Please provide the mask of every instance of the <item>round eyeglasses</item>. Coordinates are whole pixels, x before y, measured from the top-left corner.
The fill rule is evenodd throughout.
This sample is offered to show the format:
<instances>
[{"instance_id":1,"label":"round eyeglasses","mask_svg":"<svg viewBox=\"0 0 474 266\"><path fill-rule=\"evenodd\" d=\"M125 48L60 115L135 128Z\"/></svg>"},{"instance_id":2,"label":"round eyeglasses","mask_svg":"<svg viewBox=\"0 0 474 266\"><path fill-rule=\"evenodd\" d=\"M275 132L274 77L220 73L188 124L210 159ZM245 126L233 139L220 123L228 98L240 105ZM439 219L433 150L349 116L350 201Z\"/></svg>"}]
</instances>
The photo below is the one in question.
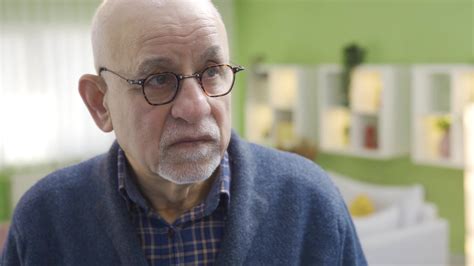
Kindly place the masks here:
<instances>
[{"instance_id":1,"label":"round eyeglasses","mask_svg":"<svg viewBox=\"0 0 474 266\"><path fill-rule=\"evenodd\" d=\"M99 68L99 75L101 75L104 71L112 73L128 82L131 85L140 85L142 89L142 92L147 102L151 105L163 105L172 102L177 96L180 86L181 81L188 78L195 78L206 95L210 97L220 97L228 94L232 90L235 79L235 74L245 69L240 66L233 66L226 64L211 65L200 72L187 76L170 72L165 72L152 74L145 78L136 80L128 79L115 72L104 67Z\"/></svg>"}]
</instances>

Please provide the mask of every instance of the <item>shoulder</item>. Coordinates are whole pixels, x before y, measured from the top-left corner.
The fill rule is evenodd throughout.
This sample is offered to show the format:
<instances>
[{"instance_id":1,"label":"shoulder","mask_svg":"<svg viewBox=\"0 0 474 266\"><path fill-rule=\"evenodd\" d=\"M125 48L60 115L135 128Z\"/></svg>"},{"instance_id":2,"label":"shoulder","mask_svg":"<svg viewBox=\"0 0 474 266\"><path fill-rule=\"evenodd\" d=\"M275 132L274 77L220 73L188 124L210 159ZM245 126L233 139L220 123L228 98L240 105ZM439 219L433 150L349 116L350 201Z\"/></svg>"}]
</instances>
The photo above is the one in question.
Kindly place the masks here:
<instances>
[{"instance_id":1,"label":"shoulder","mask_svg":"<svg viewBox=\"0 0 474 266\"><path fill-rule=\"evenodd\" d=\"M339 202L340 194L325 171L314 162L296 154L285 152L251 143L245 141L234 135L231 144L231 160L236 161L234 166L241 170L248 171L248 175L254 176L254 185L267 191L275 191L275 195L280 195L291 196L307 199L322 200L330 202L337 198L335 202Z\"/></svg>"},{"instance_id":2,"label":"shoulder","mask_svg":"<svg viewBox=\"0 0 474 266\"><path fill-rule=\"evenodd\" d=\"M23 205L27 205L31 202L35 202L41 199L48 199L52 198L57 199L74 196L86 192L92 192L105 185L110 175L117 171L117 158L118 144L114 143L108 152L97 156L77 164L57 170L44 177L25 193L19 203L19 208Z\"/></svg>"},{"instance_id":3,"label":"shoulder","mask_svg":"<svg viewBox=\"0 0 474 266\"><path fill-rule=\"evenodd\" d=\"M106 160L107 155L101 155L75 165L58 170L46 176L39 181L23 195L15 209L13 217L13 222L20 226L27 220L34 220L37 222L49 219L53 219L57 215L63 215L72 210L74 206L81 206L85 207L90 203L94 196L99 194L100 184L100 178L103 166Z\"/></svg>"},{"instance_id":4,"label":"shoulder","mask_svg":"<svg viewBox=\"0 0 474 266\"><path fill-rule=\"evenodd\" d=\"M40 197L46 193L51 193L55 194L60 191L72 189L76 189L88 184L90 180L89 179L93 177L98 168L105 159L105 155L101 155L75 165L74 165L57 170L49 174L36 183L24 196L25 199Z\"/></svg>"},{"instance_id":5,"label":"shoulder","mask_svg":"<svg viewBox=\"0 0 474 266\"><path fill-rule=\"evenodd\" d=\"M296 227L307 232L320 234L320 238L335 245L342 245L343 239L347 236L351 237L356 234L346 207L341 195L329 176L325 171L314 162L292 153L284 152L250 143L236 138L231 144L231 150L230 155L232 175L232 187L235 181L240 187L244 187L239 183L245 183L245 187L258 197L264 204L270 225L283 224L287 227Z\"/></svg>"}]
</instances>

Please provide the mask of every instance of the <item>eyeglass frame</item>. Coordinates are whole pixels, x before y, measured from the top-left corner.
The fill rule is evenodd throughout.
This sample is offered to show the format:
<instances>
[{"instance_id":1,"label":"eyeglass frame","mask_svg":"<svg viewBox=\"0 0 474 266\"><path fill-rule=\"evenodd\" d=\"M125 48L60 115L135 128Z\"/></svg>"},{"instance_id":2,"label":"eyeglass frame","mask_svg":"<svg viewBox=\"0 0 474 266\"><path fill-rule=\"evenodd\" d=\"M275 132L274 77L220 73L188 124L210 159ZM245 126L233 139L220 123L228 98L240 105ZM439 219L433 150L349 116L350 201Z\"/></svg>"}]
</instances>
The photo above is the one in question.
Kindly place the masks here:
<instances>
[{"instance_id":1,"label":"eyeglass frame","mask_svg":"<svg viewBox=\"0 0 474 266\"><path fill-rule=\"evenodd\" d=\"M109 72L115 75L124 80L131 85L140 85L142 89L142 93L147 103L153 106L158 106L168 104L174 101L181 87L180 84L182 80L190 78L195 78L203 91L208 97L220 97L224 96L228 94L232 91L235 80L235 74L241 71L245 70L245 68L241 66L234 66L227 64L215 64L217 65L212 65L205 68L201 71L195 73L191 75L187 75L177 74L173 72L165 72L153 73L142 79L129 79L105 67L100 67L98 74L100 77L103 71ZM176 90L172 98L168 101L161 103L151 103L148 98L145 92L145 85L147 80L148 80L155 75L171 74L176 77L177 82L176 86ZM222 66L227 66L232 70L233 74L233 79L230 87L227 92L221 94L215 95L210 95L204 88L202 81L202 76L204 72L213 67L220 67Z\"/></svg>"}]
</instances>

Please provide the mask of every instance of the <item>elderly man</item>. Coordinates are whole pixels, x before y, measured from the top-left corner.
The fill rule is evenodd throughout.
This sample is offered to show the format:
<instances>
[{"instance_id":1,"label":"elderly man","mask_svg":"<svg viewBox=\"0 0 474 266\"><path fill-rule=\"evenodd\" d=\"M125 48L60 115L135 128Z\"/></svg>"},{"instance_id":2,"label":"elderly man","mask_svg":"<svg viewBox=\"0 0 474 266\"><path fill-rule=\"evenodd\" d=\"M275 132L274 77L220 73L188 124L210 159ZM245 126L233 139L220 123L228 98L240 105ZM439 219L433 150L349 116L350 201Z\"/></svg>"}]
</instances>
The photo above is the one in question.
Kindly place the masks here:
<instances>
[{"instance_id":1,"label":"elderly man","mask_svg":"<svg viewBox=\"0 0 474 266\"><path fill-rule=\"evenodd\" d=\"M325 173L313 163L300 157L247 143L231 132L230 94L236 75L243 67L230 65L226 32L219 14L209 0L108 0L101 5L94 19L92 41L97 75L83 75L79 82L80 95L98 127L105 132L114 131L117 140L108 153L71 167L54 172L35 185L22 199L15 211L6 246L1 261L3 265L285 265L366 265L365 259L349 215L339 194Z\"/></svg>"}]
</instances>

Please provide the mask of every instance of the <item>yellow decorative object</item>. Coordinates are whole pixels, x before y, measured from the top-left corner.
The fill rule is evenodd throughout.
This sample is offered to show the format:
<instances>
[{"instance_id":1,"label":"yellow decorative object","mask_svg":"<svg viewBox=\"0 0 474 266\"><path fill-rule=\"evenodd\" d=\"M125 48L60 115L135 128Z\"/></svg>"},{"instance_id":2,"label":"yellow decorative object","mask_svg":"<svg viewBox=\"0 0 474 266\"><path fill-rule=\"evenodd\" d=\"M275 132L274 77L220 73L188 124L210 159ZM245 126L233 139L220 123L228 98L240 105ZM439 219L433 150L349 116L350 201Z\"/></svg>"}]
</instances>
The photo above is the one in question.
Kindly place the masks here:
<instances>
[{"instance_id":1,"label":"yellow decorative object","mask_svg":"<svg viewBox=\"0 0 474 266\"><path fill-rule=\"evenodd\" d=\"M375 209L372 200L365 194L360 194L350 203L349 210L352 216L357 217L361 217L369 215L373 213Z\"/></svg>"}]
</instances>

